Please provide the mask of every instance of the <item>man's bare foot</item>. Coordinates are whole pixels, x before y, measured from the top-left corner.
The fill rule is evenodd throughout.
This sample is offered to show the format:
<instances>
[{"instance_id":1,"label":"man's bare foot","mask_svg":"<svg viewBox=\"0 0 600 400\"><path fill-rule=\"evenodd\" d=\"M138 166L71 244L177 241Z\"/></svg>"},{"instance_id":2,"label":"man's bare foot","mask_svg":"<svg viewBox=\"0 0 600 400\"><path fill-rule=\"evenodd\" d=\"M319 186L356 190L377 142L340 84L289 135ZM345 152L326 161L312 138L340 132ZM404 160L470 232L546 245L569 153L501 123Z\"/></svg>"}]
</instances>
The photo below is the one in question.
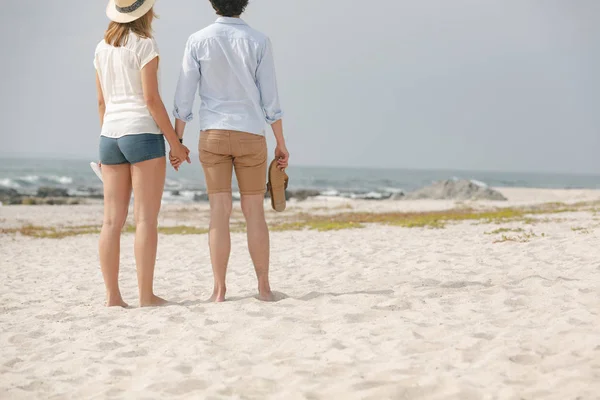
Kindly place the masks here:
<instances>
[{"instance_id":1,"label":"man's bare foot","mask_svg":"<svg viewBox=\"0 0 600 400\"><path fill-rule=\"evenodd\" d=\"M108 299L106 303L106 306L109 307L120 307L125 308L129 307L127 303L124 302L122 298L118 298L116 299Z\"/></svg>"},{"instance_id":2,"label":"man's bare foot","mask_svg":"<svg viewBox=\"0 0 600 400\"><path fill-rule=\"evenodd\" d=\"M226 289L214 289L213 293L209 300L210 302L221 303L219 302L224 302L225 300Z\"/></svg>"},{"instance_id":3,"label":"man's bare foot","mask_svg":"<svg viewBox=\"0 0 600 400\"><path fill-rule=\"evenodd\" d=\"M140 307L156 307L163 306L169 303L168 301L155 295L151 295L153 296L149 299L140 300Z\"/></svg>"}]
</instances>

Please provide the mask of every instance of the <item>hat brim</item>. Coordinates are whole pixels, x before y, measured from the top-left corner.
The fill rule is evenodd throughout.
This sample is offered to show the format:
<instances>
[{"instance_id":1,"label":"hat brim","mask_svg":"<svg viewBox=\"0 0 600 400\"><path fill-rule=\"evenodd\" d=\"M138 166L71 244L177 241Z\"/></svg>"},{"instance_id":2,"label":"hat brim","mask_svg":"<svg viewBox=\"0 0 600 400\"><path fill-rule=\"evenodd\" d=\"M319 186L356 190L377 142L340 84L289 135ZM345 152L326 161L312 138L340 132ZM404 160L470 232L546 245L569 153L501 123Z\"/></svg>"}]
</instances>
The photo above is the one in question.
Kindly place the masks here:
<instances>
[{"instance_id":1,"label":"hat brim","mask_svg":"<svg viewBox=\"0 0 600 400\"><path fill-rule=\"evenodd\" d=\"M127 23L132 22L144 16L155 4L156 0L146 0L143 5L136 10L130 13L122 13L118 11L115 4L115 0L109 0L106 12L108 18L112 21L119 23Z\"/></svg>"}]
</instances>

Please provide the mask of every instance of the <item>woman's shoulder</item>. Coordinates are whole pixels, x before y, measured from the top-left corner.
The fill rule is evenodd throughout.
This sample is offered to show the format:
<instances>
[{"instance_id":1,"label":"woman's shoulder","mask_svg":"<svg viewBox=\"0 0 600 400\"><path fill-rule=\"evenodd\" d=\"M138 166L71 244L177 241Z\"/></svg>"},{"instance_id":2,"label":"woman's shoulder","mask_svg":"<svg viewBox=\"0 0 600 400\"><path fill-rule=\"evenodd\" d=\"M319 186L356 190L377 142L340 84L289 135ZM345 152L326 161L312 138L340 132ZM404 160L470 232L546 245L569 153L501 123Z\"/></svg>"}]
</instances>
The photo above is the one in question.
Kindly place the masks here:
<instances>
[{"instance_id":1,"label":"woman's shoulder","mask_svg":"<svg viewBox=\"0 0 600 400\"><path fill-rule=\"evenodd\" d=\"M110 47L103 38L97 45L95 51L97 53L102 50L107 49L105 48Z\"/></svg>"},{"instance_id":2,"label":"woman's shoulder","mask_svg":"<svg viewBox=\"0 0 600 400\"><path fill-rule=\"evenodd\" d=\"M154 51L158 51L158 46L156 40L152 37L141 37L134 34L133 40L130 40L130 43L134 49L153 49Z\"/></svg>"},{"instance_id":3,"label":"woman's shoulder","mask_svg":"<svg viewBox=\"0 0 600 400\"><path fill-rule=\"evenodd\" d=\"M156 44L156 41L154 37L142 37L135 34L132 34L133 40L132 42L138 45L141 45Z\"/></svg>"}]
</instances>

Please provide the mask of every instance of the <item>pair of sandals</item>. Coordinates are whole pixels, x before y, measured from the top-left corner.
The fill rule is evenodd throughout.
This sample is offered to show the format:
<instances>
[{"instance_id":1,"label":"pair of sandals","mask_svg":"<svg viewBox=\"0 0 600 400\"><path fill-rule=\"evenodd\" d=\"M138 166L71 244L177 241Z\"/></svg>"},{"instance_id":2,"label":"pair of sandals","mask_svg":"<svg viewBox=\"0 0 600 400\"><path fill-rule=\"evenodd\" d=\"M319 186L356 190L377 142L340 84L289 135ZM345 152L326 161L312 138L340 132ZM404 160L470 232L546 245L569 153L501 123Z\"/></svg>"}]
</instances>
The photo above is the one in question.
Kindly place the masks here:
<instances>
[{"instance_id":1,"label":"pair of sandals","mask_svg":"<svg viewBox=\"0 0 600 400\"><path fill-rule=\"evenodd\" d=\"M278 168L277 160L276 159L271 162L268 170L269 182L268 180L267 189L270 194L272 208L278 212L283 212L286 208L286 193L285 193L289 183L289 177L285 172ZM102 182L102 175L101 168L97 163L93 162L90 165L92 169Z\"/></svg>"}]
</instances>

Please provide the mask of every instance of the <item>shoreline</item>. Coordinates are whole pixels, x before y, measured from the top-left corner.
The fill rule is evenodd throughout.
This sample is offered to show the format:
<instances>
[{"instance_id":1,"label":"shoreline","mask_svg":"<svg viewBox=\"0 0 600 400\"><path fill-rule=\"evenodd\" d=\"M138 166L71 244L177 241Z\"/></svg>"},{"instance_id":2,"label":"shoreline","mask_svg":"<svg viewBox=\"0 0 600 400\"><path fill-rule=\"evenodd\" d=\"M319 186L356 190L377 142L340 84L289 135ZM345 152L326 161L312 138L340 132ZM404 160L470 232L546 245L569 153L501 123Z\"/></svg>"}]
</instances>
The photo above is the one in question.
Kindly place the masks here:
<instances>
[{"instance_id":1,"label":"shoreline","mask_svg":"<svg viewBox=\"0 0 600 400\"><path fill-rule=\"evenodd\" d=\"M335 217L347 225L355 222L348 215L362 215L362 220L367 223L371 220L377 220L376 214L389 214L391 219L395 214L417 214L443 212L452 213L468 211L474 213L497 210L510 210L520 214L525 210L532 207L542 208L546 206L556 210L578 204L580 209L600 202L600 190L497 188L506 197L507 201L492 201L420 200L358 200L336 197L320 196L301 201L293 199L289 201L287 210L281 214L271 210L269 201L265 200L266 217L270 227L276 229L282 229L286 226L297 228L321 217L326 217L330 220ZM42 232L59 229L74 229L74 234L80 231L97 232L102 224L103 204L101 200L93 199L83 204L58 206L42 205L31 206L11 205L0 207L0 234L14 231L15 229L28 228L31 235L35 236L36 230ZM206 201L188 204L164 203L159 216L159 226L171 234L190 232L203 232L208 228L209 218L209 206ZM239 204L234 200L234 208L232 214L232 226L235 231L244 231L244 221ZM132 204L124 232L131 232L134 226ZM435 218L443 219L443 215Z\"/></svg>"}]
</instances>

